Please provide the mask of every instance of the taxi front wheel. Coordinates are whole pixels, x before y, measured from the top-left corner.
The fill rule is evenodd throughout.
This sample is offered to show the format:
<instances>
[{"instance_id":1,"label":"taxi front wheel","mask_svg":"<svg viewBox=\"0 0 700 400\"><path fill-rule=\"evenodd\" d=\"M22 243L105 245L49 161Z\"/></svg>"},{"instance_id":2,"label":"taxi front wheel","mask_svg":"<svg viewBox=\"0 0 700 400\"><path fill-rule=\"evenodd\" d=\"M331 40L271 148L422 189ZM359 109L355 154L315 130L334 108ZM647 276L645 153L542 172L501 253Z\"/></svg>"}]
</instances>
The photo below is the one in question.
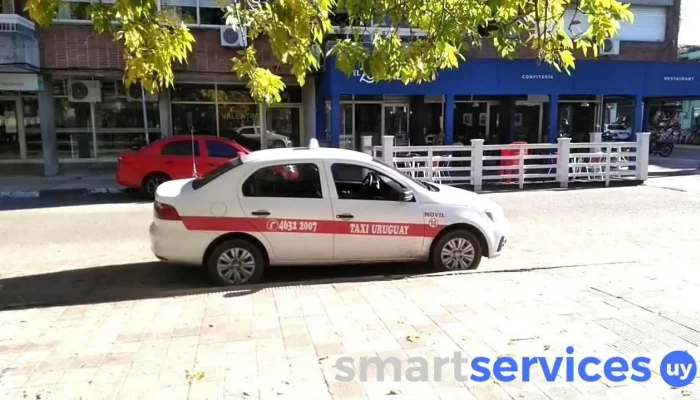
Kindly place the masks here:
<instances>
[{"instance_id":1,"label":"taxi front wheel","mask_svg":"<svg viewBox=\"0 0 700 400\"><path fill-rule=\"evenodd\" d=\"M206 268L212 280L220 286L230 286L257 283L262 278L265 266L265 260L258 247L248 241L241 239L232 239L224 242L217 246L211 253L207 261Z\"/></svg>"},{"instance_id":2,"label":"taxi front wheel","mask_svg":"<svg viewBox=\"0 0 700 400\"><path fill-rule=\"evenodd\" d=\"M480 242L475 235L468 231L464 230L455 230L447 233L439 239L433 248L431 256L431 262L434 268L440 271L447 271L470 270L476 269L479 265L483 254L483 250Z\"/></svg>"}]
</instances>

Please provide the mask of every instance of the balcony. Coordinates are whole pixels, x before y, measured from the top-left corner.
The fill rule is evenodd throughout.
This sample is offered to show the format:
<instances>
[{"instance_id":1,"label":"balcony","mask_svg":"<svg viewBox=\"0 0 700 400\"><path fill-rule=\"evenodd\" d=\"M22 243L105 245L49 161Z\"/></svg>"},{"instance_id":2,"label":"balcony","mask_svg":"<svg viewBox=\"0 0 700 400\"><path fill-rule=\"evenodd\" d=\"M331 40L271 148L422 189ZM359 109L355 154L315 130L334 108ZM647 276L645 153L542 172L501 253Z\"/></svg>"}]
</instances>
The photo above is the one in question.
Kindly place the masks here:
<instances>
[{"instance_id":1,"label":"balcony","mask_svg":"<svg viewBox=\"0 0 700 400\"><path fill-rule=\"evenodd\" d=\"M40 68L39 47L35 29L35 24L19 15L15 14L0 14L0 65L4 70L13 69L20 71L35 71Z\"/></svg>"}]
</instances>

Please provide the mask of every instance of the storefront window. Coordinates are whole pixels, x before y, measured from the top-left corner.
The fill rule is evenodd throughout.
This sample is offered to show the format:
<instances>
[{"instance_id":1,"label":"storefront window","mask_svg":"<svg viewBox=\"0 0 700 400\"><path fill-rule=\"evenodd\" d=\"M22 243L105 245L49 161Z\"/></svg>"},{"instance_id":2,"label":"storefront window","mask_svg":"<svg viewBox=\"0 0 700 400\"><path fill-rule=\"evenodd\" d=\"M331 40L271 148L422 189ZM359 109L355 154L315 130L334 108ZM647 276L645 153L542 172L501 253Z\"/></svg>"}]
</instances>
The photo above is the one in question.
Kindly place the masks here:
<instances>
[{"instance_id":1,"label":"storefront window","mask_svg":"<svg viewBox=\"0 0 700 400\"><path fill-rule=\"evenodd\" d=\"M173 134L178 135L190 134L217 135L216 120L216 104L189 104L172 104Z\"/></svg>"},{"instance_id":2,"label":"storefront window","mask_svg":"<svg viewBox=\"0 0 700 400\"><path fill-rule=\"evenodd\" d=\"M272 107L268 109L266 141L263 140L260 130L260 107L253 99L248 88L239 84L177 84L172 91L172 114L174 134L210 134L230 138L253 150L265 147L279 146L282 142L285 146L297 145L300 141L301 113L299 107ZM282 95L282 103L301 103L301 89L295 86L286 88Z\"/></svg>"},{"instance_id":3,"label":"storefront window","mask_svg":"<svg viewBox=\"0 0 700 400\"><path fill-rule=\"evenodd\" d=\"M631 121L633 121L634 109L634 103L632 99L611 99L609 100L605 99L603 106L603 121L604 127L610 124L623 125L629 129L631 126Z\"/></svg>"},{"instance_id":4,"label":"storefront window","mask_svg":"<svg viewBox=\"0 0 700 400\"><path fill-rule=\"evenodd\" d=\"M84 102L72 102L67 98L54 98L54 110L59 158L94 158L93 136L91 117L90 103Z\"/></svg>"},{"instance_id":5,"label":"storefront window","mask_svg":"<svg viewBox=\"0 0 700 400\"><path fill-rule=\"evenodd\" d=\"M281 93L281 103L302 103L302 91L301 87L295 86L287 86L285 90Z\"/></svg>"},{"instance_id":6,"label":"storefront window","mask_svg":"<svg viewBox=\"0 0 700 400\"><path fill-rule=\"evenodd\" d=\"M220 136L230 138L235 140L244 146L256 151L261 148L261 143L259 123L259 106L248 104L220 104L218 109Z\"/></svg>"},{"instance_id":7,"label":"storefront window","mask_svg":"<svg viewBox=\"0 0 700 400\"><path fill-rule=\"evenodd\" d=\"M20 158L20 146L17 119L16 100L0 100L0 159L15 159Z\"/></svg>"},{"instance_id":8,"label":"storefront window","mask_svg":"<svg viewBox=\"0 0 700 400\"><path fill-rule=\"evenodd\" d=\"M217 85L217 99L218 103L255 103L250 93L250 90L243 86L239 85Z\"/></svg>"},{"instance_id":9,"label":"storefront window","mask_svg":"<svg viewBox=\"0 0 700 400\"><path fill-rule=\"evenodd\" d=\"M300 112L299 108L279 108L275 107L267 110L267 126L268 130L273 132L268 139L269 147L286 147L288 143L291 146L300 146ZM278 134L289 139L290 142L286 142L283 138L277 136Z\"/></svg>"},{"instance_id":10,"label":"storefront window","mask_svg":"<svg viewBox=\"0 0 700 400\"><path fill-rule=\"evenodd\" d=\"M470 143L470 139L486 139L487 125L486 115L488 103L480 102L473 102L459 102L455 103L454 119L455 117L453 138L455 142L464 143Z\"/></svg>"},{"instance_id":11,"label":"storefront window","mask_svg":"<svg viewBox=\"0 0 700 400\"><path fill-rule=\"evenodd\" d=\"M97 144L99 157L116 157L119 153L130 149L135 145L142 145L145 139L144 119L142 101L130 101L125 97L117 98L104 96L103 101L95 104ZM160 137L160 120L158 103L153 101L146 101L146 114L148 125L149 142L153 142Z\"/></svg>"},{"instance_id":12,"label":"storefront window","mask_svg":"<svg viewBox=\"0 0 700 400\"><path fill-rule=\"evenodd\" d=\"M40 120L38 111L38 99L35 97L23 97L23 112L27 152L27 157L31 159L34 158L41 158L43 153L40 126Z\"/></svg>"},{"instance_id":13,"label":"storefront window","mask_svg":"<svg viewBox=\"0 0 700 400\"><path fill-rule=\"evenodd\" d=\"M172 102L209 102L214 103L216 100L216 93L214 84L209 85L189 84L177 84L172 90Z\"/></svg>"}]
</instances>

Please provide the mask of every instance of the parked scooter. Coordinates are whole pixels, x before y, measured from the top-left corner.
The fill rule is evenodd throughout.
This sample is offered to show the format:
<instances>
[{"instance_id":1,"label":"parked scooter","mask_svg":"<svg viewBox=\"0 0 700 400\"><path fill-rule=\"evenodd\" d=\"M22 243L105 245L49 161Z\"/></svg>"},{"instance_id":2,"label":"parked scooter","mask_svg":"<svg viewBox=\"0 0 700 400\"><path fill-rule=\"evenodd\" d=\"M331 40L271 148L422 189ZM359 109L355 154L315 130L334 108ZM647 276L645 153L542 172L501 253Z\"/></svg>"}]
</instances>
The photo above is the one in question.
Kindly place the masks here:
<instances>
[{"instance_id":1,"label":"parked scooter","mask_svg":"<svg viewBox=\"0 0 700 400\"><path fill-rule=\"evenodd\" d=\"M674 149L674 145L672 141L659 138L657 134L653 134L650 139L649 150L649 155L658 155L662 157L669 157L672 153Z\"/></svg>"}]
</instances>

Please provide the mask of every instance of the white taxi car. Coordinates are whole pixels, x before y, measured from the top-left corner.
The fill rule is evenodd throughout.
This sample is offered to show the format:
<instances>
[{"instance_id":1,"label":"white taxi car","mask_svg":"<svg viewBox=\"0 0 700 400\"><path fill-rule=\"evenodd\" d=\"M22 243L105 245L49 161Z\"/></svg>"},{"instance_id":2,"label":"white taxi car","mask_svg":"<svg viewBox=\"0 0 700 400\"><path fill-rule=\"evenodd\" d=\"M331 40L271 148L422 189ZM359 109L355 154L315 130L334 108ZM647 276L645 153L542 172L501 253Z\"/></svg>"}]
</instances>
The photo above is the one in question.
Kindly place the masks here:
<instances>
[{"instance_id":1,"label":"white taxi car","mask_svg":"<svg viewBox=\"0 0 700 400\"><path fill-rule=\"evenodd\" d=\"M380 160L360 152L331 148L320 148L314 139L308 148L283 148L258 151L232 160L203 178L168 181L158 187L154 204L154 219L150 228L152 251L160 259L167 262L204 265L213 280L221 286L259 282L267 266L384 262L424 261L441 271L476 269L484 256L491 258L500 255L506 243L508 224L500 206L483 196L453 187L417 181Z\"/></svg>"}]
</instances>

